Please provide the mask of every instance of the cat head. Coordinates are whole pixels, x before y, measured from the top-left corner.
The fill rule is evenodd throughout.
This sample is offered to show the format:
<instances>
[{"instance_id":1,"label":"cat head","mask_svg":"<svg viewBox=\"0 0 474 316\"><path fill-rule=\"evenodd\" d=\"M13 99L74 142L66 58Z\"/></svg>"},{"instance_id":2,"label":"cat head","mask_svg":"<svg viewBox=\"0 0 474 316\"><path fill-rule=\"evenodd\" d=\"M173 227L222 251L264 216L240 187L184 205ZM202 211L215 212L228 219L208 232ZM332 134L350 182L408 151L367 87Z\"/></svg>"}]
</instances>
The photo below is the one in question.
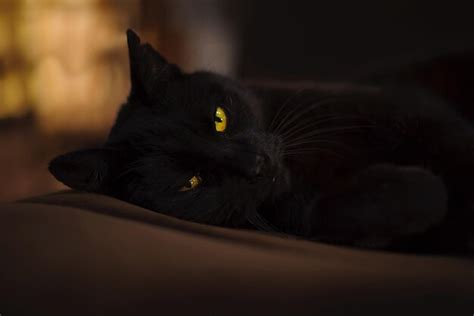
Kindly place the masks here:
<instances>
[{"instance_id":1,"label":"cat head","mask_svg":"<svg viewBox=\"0 0 474 316\"><path fill-rule=\"evenodd\" d=\"M55 158L50 164L50 171L59 180L73 189L110 195L155 211L198 222L230 226L240 225L253 217L259 204L270 198L273 187L283 172L280 157L280 147L278 138L265 132L257 98L247 89L235 81L219 75L207 72L184 73L178 66L171 64L148 44L142 44L139 37L130 29L127 34L130 63L131 91L128 100L122 107L106 142L102 148L88 149L68 153Z\"/></svg>"}]
</instances>

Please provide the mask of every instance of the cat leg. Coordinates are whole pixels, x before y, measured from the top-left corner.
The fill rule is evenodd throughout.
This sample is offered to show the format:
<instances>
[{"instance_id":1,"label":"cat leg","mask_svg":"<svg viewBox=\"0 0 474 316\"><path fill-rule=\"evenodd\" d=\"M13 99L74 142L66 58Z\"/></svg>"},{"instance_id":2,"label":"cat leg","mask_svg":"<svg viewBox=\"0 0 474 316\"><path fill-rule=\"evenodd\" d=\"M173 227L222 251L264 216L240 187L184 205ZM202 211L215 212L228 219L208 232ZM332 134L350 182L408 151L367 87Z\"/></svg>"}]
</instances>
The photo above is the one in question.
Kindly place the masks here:
<instances>
[{"instance_id":1,"label":"cat leg","mask_svg":"<svg viewBox=\"0 0 474 316\"><path fill-rule=\"evenodd\" d=\"M312 235L319 240L348 244L364 247L379 248L387 247L390 243L398 238L422 233L442 221L447 211L447 193L443 181L428 170L416 167L404 167L388 164L378 164L359 171L332 188L326 193L320 197L313 211L312 222Z\"/></svg>"}]
</instances>

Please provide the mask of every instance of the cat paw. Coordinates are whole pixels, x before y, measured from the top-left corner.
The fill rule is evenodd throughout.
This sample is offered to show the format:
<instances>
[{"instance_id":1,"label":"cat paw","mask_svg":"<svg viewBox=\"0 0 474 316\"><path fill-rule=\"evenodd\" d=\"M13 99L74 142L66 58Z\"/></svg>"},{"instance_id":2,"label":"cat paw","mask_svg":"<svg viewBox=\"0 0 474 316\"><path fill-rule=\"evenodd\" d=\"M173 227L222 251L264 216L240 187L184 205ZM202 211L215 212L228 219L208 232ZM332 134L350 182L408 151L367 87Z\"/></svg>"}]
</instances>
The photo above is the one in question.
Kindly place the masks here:
<instances>
[{"instance_id":1,"label":"cat paw","mask_svg":"<svg viewBox=\"0 0 474 316\"><path fill-rule=\"evenodd\" d=\"M382 248L389 245L395 239L425 232L442 221L447 213L447 192L443 181L438 177L429 171L418 167L403 167L385 164L373 166L363 170L356 174L348 181L348 185L342 191L323 199L315 222L317 226L314 232L335 238L342 238L346 240L352 240L352 244L374 248Z\"/></svg>"},{"instance_id":2,"label":"cat paw","mask_svg":"<svg viewBox=\"0 0 474 316\"><path fill-rule=\"evenodd\" d=\"M359 205L366 212L360 212L368 218L360 217L368 224L367 228L371 227L381 235L386 234L400 236L420 233L441 222L447 213L447 193L443 180L429 171L418 167L402 167L382 164L366 169L358 175L358 185L366 189L366 194L362 198ZM377 225L384 230L378 231ZM366 232L370 235L370 230Z\"/></svg>"}]
</instances>

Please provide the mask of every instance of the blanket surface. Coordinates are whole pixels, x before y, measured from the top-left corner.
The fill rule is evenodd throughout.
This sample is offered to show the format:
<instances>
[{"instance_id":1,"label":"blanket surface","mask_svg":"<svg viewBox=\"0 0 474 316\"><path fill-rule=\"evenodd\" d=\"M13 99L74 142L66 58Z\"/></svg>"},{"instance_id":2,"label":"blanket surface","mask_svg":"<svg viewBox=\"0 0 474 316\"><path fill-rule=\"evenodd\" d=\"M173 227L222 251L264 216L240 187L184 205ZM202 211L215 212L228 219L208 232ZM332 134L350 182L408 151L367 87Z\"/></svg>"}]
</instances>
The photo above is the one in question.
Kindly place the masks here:
<instances>
[{"instance_id":1,"label":"blanket surface","mask_svg":"<svg viewBox=\"0 0 474 316\"><path fill-rule=\"evenodd\" d=\"M67 191L0 206L0 315L258 315L472 315L474 311L474 259L436 256L422 256L360 250L329 245L248 231L234 230L191 223L166 216L105 196Z\"/></svg>"}]
</instances>

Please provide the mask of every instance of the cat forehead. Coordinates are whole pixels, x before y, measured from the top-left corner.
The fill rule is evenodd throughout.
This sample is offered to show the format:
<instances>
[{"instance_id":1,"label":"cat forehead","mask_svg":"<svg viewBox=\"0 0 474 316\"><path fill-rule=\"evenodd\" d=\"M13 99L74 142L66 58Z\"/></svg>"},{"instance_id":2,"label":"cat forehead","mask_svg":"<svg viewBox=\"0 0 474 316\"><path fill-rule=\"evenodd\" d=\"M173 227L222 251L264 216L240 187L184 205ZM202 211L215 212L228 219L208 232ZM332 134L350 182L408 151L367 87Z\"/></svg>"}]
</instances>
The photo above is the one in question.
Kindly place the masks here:
<instances>
[{"instance_id":1,"label":"cat forehead","mask_svg":"<svg viewBox=\"0 0 474 316\"><path fill-rule=\"evenodd\" d=\"M248 93L245 88L238 82L228 77L213 73L209 72L200 71L192 74L188 76L191 83L196 86L196 88L211 92L227 94L233 94L237 96L243 96Z\"/></svg>"},{"instance_id":2,"label":"cat forehead","mask_svg":"<svg viewBox=\"0 0 474 316\"><path fill-rule=\"evenodd\" d=\"M246 97L247 92L236 82L231 79L211 73L202 72L199 72L184 76L179 80L168 82L164 93L155 95L155 99L158 100L155 109L162 112L179 112L182 110L188 111L190 115L194 112L199 112L208 116L207 112L215 110L215 107L226 104L229 109L236 106L238 111L249 102Z\"/></svg>"}]
</instances>

